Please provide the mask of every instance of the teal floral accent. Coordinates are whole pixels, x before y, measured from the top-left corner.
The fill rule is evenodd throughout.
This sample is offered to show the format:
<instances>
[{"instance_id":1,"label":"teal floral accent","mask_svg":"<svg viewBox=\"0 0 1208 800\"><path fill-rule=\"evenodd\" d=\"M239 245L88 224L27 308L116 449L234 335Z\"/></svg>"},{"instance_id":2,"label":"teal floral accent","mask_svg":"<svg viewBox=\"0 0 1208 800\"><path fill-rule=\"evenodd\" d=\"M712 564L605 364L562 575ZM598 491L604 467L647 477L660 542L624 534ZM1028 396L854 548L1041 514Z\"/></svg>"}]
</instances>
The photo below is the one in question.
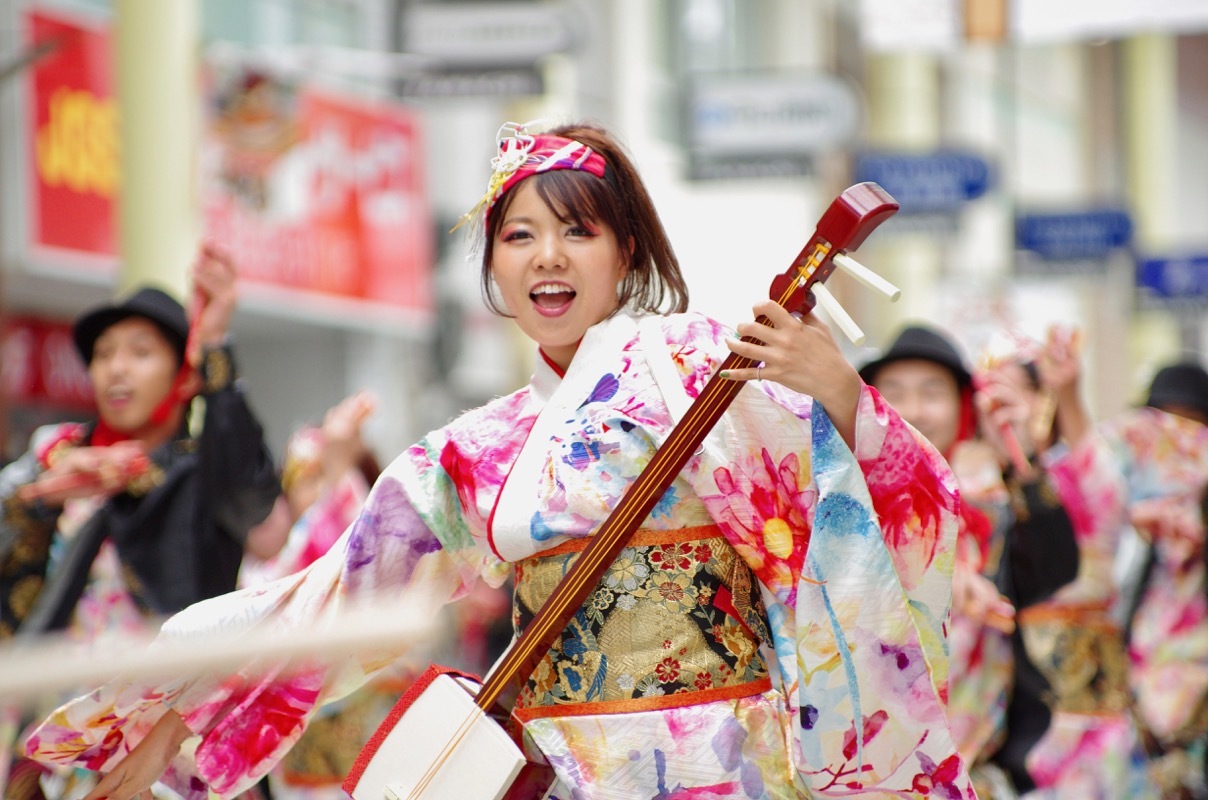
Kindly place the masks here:
<instances>
[{"instance_id":1,"label":"teal floral accent","mask_svg":"<svg viewBox=\"0 0 1208 800\"><path fill-rule=\"evenodd\" d=\"M637 549L630 547L623 549L618 558L605 574L602 579L603 584L613 590L622 589L628 592L632 592L645 582L650 573L650 567Z\"/></svg>"}]
</instances>

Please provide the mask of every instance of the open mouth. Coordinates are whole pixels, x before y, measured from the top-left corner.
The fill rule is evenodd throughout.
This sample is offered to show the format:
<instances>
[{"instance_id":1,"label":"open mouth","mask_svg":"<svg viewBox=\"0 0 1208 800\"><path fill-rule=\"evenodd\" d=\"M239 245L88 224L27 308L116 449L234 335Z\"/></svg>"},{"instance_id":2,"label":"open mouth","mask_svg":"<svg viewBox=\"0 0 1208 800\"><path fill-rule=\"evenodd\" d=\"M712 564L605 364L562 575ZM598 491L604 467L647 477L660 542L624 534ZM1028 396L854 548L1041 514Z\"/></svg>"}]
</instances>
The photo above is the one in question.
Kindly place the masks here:
<instances>
[{"instance_id":1,"label":"open mouth","mask_svg":"<svg viewBox=\"0 0 1208 800\"><path fill-rule=\"evenodd\" d=\"M133 393L127 390L109 390L104 395L105 401L110 405L115 406L124 404L130 401L133 397Z\"/></svg>"},{"instance_id":2,"label":"open mouth","mask_svg":"<svg viewBox=\"0 0 1208 800\"><path fill-rule=\"evenodd\" d=\"M529 295L531 300L539 307L547 309L556 309L568 305L576 296L576 292L567 286L550 284L538 287Z\"/></svg>"}]
</instances>

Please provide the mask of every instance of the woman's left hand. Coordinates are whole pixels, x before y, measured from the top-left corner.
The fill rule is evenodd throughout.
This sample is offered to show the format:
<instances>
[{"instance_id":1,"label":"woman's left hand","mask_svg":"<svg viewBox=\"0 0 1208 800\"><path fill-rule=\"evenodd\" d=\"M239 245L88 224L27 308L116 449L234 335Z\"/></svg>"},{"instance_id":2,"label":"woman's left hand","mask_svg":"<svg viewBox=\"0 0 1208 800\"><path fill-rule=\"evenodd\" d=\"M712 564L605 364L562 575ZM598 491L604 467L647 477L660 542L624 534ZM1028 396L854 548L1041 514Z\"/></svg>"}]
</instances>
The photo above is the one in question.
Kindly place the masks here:
<instances>
[{"instance_id":1,"label":"woman's left hand","mask_svg":"<svg viewBox=\"0 0 1208 800\"><path fill-rule=\"evenodd\" d=\"M812 313L798 317L770 299L753 306L754 315L768 318L770 326L753 321L737 325L738 336L756 338L764 344L727 339L727 345L732 352L761 363L754 367L726 371L721 377L732 380L773 380L797 392L811 396L822 405L849 446L853 444L856 410L863 384L856 370L843 355L828 325Z\"/></svg>"}]
</instances>

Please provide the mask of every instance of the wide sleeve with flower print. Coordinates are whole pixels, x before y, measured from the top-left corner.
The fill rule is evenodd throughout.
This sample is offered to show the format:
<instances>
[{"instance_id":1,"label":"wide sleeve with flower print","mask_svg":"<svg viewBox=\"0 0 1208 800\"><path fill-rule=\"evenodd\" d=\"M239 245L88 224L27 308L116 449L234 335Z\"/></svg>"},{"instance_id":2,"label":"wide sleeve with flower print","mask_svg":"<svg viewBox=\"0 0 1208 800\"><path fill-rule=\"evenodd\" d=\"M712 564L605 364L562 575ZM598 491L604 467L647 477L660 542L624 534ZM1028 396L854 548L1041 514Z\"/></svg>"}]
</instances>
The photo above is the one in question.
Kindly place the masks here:
<instances>
[{"instance_id":1,"label":"wide sleeve with flower print","mask_svg":"<svg viewBox=\"0 0 1208 800\"><path fill-rule=\"evenodd\" d=\"M399 600L422 600L424 608L409 607L411 613L431 614L439 604L463 595L479 575L498 586L508 571L477 542L466 519L484 510L462 505L457 486L499 479L489 471L496 460L464 451L469 446L500 449L522 440L530 415L524 390L461 417L459 427L477 435L460 437L455 447L443 431L435 432L400 455L375 483L360 514L329 552L295 575L195 604L167 621L155 646L170 647L207 634L254 637L299 629L320 635L339 623L345 611L393 602L394 613L409 613ZM174 709L199 738L190 740L166 773L163 782L190 800L212 793L229 798L255 784L295 742L318 707L358 688L403 653L385 643L332 659L312 657L283 662L277 656L246 664L235 673L170 681L114 681L57 709L28 739L25 750L34 759L107 772L144 738L166 707Z\"/></svg>"},{"instance_id":2,"label":"wide sleeve with flower print","mask_svg":"<svg viewBox=\"0 0 1208 800\"><path fill-rule=\"evenodd\" d=\"M974 797L965 768L952 742L945 715L948 654L945 627L950 603L958 502L955 479L941 456L870 388L863 388L858 408L855 453L848 448L821 407L808 398L767 382L744 387L689 469L694 487L725 535L749 563L763 585L800 772L818 796ZM727 330L699 316L671 317L664 330L686 394L694 398L724 357Z\"/></svg>"}]
</instances>

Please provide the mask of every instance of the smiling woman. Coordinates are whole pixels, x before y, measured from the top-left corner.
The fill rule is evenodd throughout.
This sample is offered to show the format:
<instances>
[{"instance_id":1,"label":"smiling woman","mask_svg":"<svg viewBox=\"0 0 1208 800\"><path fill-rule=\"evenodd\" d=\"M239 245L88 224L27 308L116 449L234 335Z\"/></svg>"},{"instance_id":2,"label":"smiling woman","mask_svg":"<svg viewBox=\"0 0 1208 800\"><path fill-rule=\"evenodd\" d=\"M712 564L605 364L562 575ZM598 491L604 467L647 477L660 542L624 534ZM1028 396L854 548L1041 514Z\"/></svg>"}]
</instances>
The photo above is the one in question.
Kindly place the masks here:
<instances>
[{"instance_id":1,"label":"smiling woman","mask_svg":"<svg viewBox=\"0 0 1208 800\"><path fill-rule=\"evenodd\" d=\"M617 289L629 267L614 233L596 221L563 220L539 195L536 184L530 181L515 190L515 195L506 212L502 213L493 253L492 271L503 302L523 332L539 345L543 353L564 371L569 365L587 329L613 315L620 307Z\"/></svg>"},{"instance_id":2,"label":"smiling woman","mask_svg":"<svg viewBox=\"0 0 1208 800\"><path fill-rule=\"evenodd\" d=\"M607 232L627 258L623 278L616 292L618 308L628 305L639 311L656 312L665 304L673 313L687 310L688 292L676 257L644 183L617 141L598 128L573 126L543 134L532 134L510 122L499 131L500 153L491 161L494 169L486 194L463 220L477 226L479 213L485 214L482 266L482 283L488 306L499 311L491 290L495 251L503 220L509 216L509 207L518 197L511 189L530 183L550 213L567 225L573 223L585 231Z\"/></svg>"},{"instance_id":3,"label":"smiling woman","mask_svg":"<svg viewBox=\"0 0 1208 800\"><path fill-rule=\"evenodd\" d=\"M376 482L360 515L329 552L303 572L261 588L255 597L232 595L197 605L165 624L167 637L254 622L266 632L320 630L356 601L417 592L442 602L465 596L478 578L497 585L512 577L516 628L528 623L638 481L684 413L713 380L764 378L740 385L713 432L678 471L621 552L522 685L510 712L531 760L552 768L551 798L687 797L760 798L935 796L973 800L973 791L946 724L946 635L958 502L946 461L860 380L823 323L765 300L737 331L691 311L679 266L649 195L617 139L599 127L573 124L540 133L510 123L501 130L486 194L467 218L483 245L482 280L487 305L513 319L541 353L529 384L428 434L396 459ZM127 800L173 763L168 780L188 798L235 795L268 771L298 738L316 709L373 677L389 660L376 650L291 671L260 663L236 679L203 675L167 684L110 684L53 714L28 741L35 758L109 772L87 799ZM731 350L764 366L717 374Z\"/></svg>"}]
</instances>

